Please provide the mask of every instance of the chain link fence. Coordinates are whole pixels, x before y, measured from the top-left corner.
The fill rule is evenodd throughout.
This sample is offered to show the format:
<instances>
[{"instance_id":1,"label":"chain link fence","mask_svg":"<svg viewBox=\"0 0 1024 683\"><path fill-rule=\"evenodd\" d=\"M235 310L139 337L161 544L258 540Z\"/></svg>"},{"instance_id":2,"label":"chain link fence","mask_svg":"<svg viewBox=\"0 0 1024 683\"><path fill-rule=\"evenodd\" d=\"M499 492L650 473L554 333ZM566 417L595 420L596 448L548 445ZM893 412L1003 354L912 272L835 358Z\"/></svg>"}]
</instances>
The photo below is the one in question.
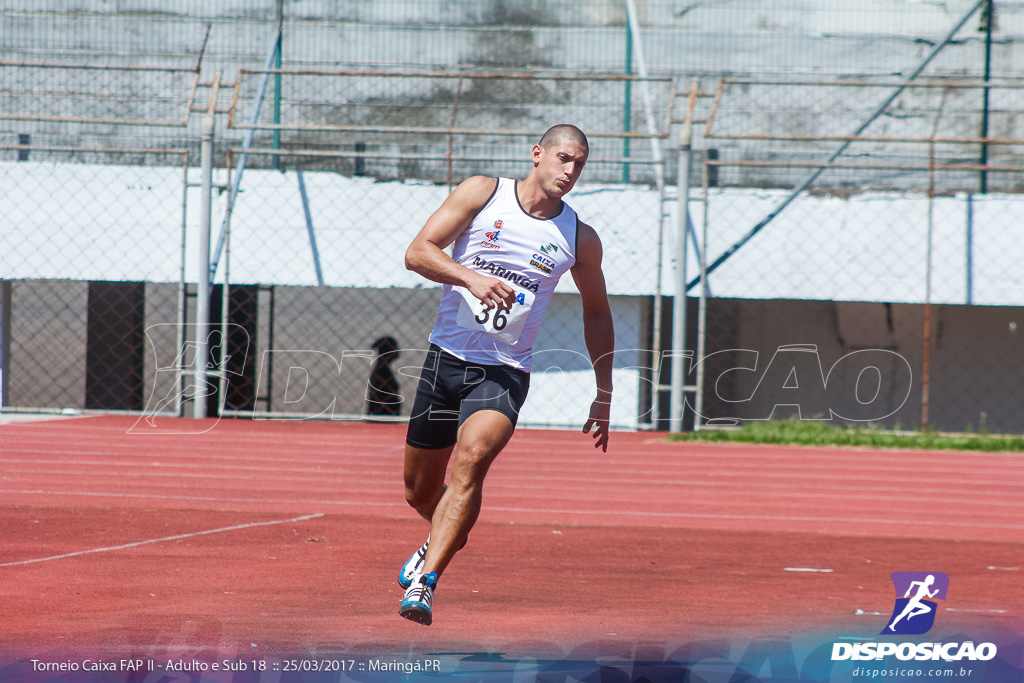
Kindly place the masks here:
<instances>
[{"instance_id":1,"label":"chain link fence","mask_svg":"<svg viewBox=\"0 0 1024 683\"><path fill-rule=\"evenodd\" d=\"M473 174L526 177L532 145L551 122L574 120L590 128L592 156L571 201L582 217L605 234L608 281L617 323L616 381L621 389L615 417L622 425L639 426L652 396L641 381L650 341L650 299L658 284L659 237L664 214L663 163L650 141L664 138L674 97L672 80L593 75L578 76L270 71L240 74L236 82L179 78L180 103L161 111L214 112L216 149L212 177L212 275L210 356L204 364L211 384L191 376L202 348L195 342L202 208L196 117L115 121L103 87L65 110L25 108L8 121L35 127L32 139L8 147L11 155L0 167L5 185L18 189L3 198L5 243L0 266L9 303L3 307L9 340L3 347L3 410L124 410L141 412L153 425L159 415L185 414L188 404L205 400L208 414L245 415L265 418L360 417L373 413L373 377L380 374L384 347L392 376L390 408L379 420L407 417L441 288L404 269L404 249L455 184ZM533 397L522 420L528 424L572 425L582 421L594 390L575 285L566 277L548 313L552 321L538 342ZM662 128L652 133L621 133L623 117L642 119L644 106L653 107ZM34 67L7 65L11 92L26 93L38 75ZM277 113L260 92L260 80L280 79L283 105ZM66 144L105 138L103 146L42 144L37 132L43 125ZM124 143L138 134L152 136L168 148L130 148ZM102 70L107 80L130 82L134 71ZM645 101L624 102L626 86L647 90ZM67 85L80 69L47 69Z\"/></svg>"},{"instance_id":2,"label":"chain link fence","mask_svg":"<svg viewBox=\"0 0 1024 683\"><path fill-rule=\"evenodd\" d=\"M191 124L193 107L199 88L199 72L194 69L166 67L109 66L0 61L0 159L37 162L62 162L159 166L179 163L167 157L169 150L189 151L199 131Z\"/></svg>"},{"instance_id":3,"label":"chain link fence","mask_svg":"<svg viewBox=\"0 0 1024 683\"><path fill-rule=\"evenodd\" d=\"M1021 132L1012 113L1022 107L1020 84L943 81L916 83L725 81L719 89L705 140L724 147L721 160L705 161L703 196L696 221L703 232L704 263L691 261L690 273L710 272L693 291L691 314L700 333L689 342L700 360L692 365L688 383L697 388L691 402L699 426L771 419L837 420L915 429L1021 431L1018 390L1024 350L1016 329L1024 313L1024 281L1019 274L1022 164ZM881 99L901 87L892 104L870 118ZM858 123L866 123L857 137L850 137ZM779 125L787 117L798 117L795 124Z\"/></svg>"},{"instance_id":4,"label":"chain link fence","mask_svg":"<svg viewBox=\"0 0 1024 683\"><path fill-rule=\"evenodd\" d=\"M1014 77L1019 9L1002 3L996 27L980 13L917 81L896 80L972 3L884 10L899 20L880 33L862 6L795 9L752 1L721 7L639 3L650 71L693 74L702 103L695 109L674 78L603 74L633 71L623 4L589 0L570 10L555 5L282 2L216 13L190 3L138 0L111 8L84 1L70 7L0 2L6 59L0 66L0 236L0 407L4 410L129 410L154 418L205 400L210 413L270 418L407 416L440 289L403 269L404 247L455 184L473 174L525 177L531 144L553 122L577 122L591 137L591 160L569 202L601 233L616 328L616 425L667 428L671 338L675 282L680 274L679 165L667 132L685 120L694 145L686 158L691 235L687 281L709 266L709 277L691 282L685 347L699 359L685 378L696 426L792 416L947 429L1023 430L1014 409L1021 348L1016 336L1024 292L1017 270L1024 86ZM593 384L573 282L564 278L542 331L524 424L581 423ZM210 357L199 361L195 336L204 181L211 185L212 275ZM213 116L213 172L201 174L202 112ZM861 131L853 131L895 87L903 92ZM189 377L197 362L211 373L208 387ZM725 69L758 77L695 78ZM119 51L109 42L124 32L136 36ZM992 29L992 63L985 56L986 35ZM850 77L807 78L811 71Z\"/></svg>"},{"instance_id":5,"label":"chain link fence","mask_svg":"<svg viewBox=\"0 0 1024 683\"><path fill-rule=\"evenodd\" d=\"M390 356L403 417L408 415L440 295L440 286L404 269L404 251L420 227L448 194L448 185L411 180L386 182L302 168L303 155L278 152L284 170L247 170L231 217L228 247L221 264L232 282L273 282L273 299L263 298L255 316L272 324L272 345L259 338L256 344L258 413L267 417L323 415L354 416L368 414L368 380L379 357L372 350L384 339L393 339L396 347ZM606 272L616 323L615 374L620 393L616 417L623 425L637 426L648 409L642 406L640 375L650 341L650 301L657 284L657 238L664 209L659 192L648 188L579 183L569 199L583 219L600 229L605 243ZM581 422L594 392L592 370L583 340L580 304L570 276L561 282L548 312L548 321L536 343L531 398L522 417L524 423L561 425ZM529 170L528 144L523 141L520 162L505 161L510 176L523 178ZM589 160L585 174L600 175L603 166L621 167L620 161ZM311 161L315 168L334 161L322 155ZM456 178L467 176L465 165L456 161Z\"/></svg>"},{"instance_id":6,"label":"chain link fence","mask_svg":"<svg viewBox=\"0 0 1024 683\"><path fill-rule=\"evenodd\" d=\"M1001 432L1020 431L1018 404L1022 350L1016 327L1024 314L1024 282L1015 263L1023 256L1018 228L1024 203L1019 195L992 193L982 196L959 193L929 196L928 192L897 192L866 189L853 195L811 194L801 196L710 276L704 306L705 334L701 351L703 402L697 410L709 423L786 418L859 422L915 429L924 426L951 431L983 428ZM722 253L783 200L786 191L709 188L705 196L709 254ZM901 182L927 187L930 173L941 177L942 171L900 168ZM863 170L831 168L822 181L847 183L862 178ZM758 170L798 182L798 172L790 167L764 166ZM1019 182L1023 169L1000 173L1002 182Z\"/></svg>"},{"instance_id":7,"label":"chain link fence","mask_svg":"<svg viewBox=\"0 0 1024 683\"><path fill-rule=\"evenodd\" d=\"M4 407L143 410L145 389L154 385L156 370L147 363L146 329L166 324L173 345L178 306L186 204L186 157L180 152L139 150L147 156L165 161L165 166L129 166L112 163L59 164L31 161L37 149L31 147L28 161L0 162L0 182L6 190L0 197L0 229L5 247L0 251L0 270L7 296L4 360ZM89 159L102 161L102 152L88 151ZM110 155L120 161L122 150Z\"/></svg>"}]
</instances>

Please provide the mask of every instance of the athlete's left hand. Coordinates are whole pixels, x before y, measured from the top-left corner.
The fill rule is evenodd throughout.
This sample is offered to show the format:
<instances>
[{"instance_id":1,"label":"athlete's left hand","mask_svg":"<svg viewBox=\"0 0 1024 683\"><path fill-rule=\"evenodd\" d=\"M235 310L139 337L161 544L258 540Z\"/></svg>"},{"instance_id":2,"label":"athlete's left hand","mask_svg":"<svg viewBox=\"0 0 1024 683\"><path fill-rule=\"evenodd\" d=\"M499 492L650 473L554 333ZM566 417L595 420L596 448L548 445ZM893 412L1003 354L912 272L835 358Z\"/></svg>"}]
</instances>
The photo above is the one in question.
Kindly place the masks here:
<instances>
[{"instance_id":1,"label":"athlete's left hand","mask_svg":"<svg viewBox=\"0 0 1024 683\"><path fill-rule=\"evenodd\" d=\"M592 403L588 419L582 429L583 433L590 433L592 427L594 428L593 435L595 448L600 446L603 452L607 452L609 436L610 408L610 401L606 398L599 397Z\"/></svg>"}]
</instances>

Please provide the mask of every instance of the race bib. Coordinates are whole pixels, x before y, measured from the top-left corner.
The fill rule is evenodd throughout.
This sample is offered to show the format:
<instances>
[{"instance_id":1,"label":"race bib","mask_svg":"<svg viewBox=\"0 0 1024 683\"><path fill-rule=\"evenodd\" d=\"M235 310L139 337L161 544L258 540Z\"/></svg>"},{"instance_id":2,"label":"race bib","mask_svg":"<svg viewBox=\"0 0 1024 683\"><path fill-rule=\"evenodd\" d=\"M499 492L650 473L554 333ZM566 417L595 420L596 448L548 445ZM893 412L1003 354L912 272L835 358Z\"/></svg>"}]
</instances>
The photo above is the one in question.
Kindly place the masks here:
<instances>
[{"instance_id":1,"label":"race bib","mask_svg":"<svg viewBox=\"0 0 1024 683\"><path fill-rule=\"evenodd\" d=\"M516 289L515 301L510 310L503 305L498 308L489 308L465 288L454 285L454 288L462 297L456 321L459 326L469 330L483 332L497 340L513 346L517 343L535 299L535 295L529 291Z\"/></svg>"}]
</instances>

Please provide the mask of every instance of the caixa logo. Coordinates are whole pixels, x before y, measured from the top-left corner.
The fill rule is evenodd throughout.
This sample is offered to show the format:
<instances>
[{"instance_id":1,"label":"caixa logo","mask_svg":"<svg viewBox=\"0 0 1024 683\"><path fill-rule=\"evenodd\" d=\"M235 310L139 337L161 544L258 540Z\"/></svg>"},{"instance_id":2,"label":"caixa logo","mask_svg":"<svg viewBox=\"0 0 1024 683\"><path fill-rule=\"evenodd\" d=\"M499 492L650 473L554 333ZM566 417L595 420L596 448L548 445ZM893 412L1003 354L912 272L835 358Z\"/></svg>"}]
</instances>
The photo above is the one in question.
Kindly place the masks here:
<instances>
[{"instance_id":1,"label":"caixa logo","mask_svg":"<svg viewBox=\"0 0 1024 683\"><path fill-rule=\"evenodd\" d=\"M880 633L887 634L917 635L926 633L933 627L938 607L937 600L945 601L949 585L949 578L944 572L895 572L890 575L896 594L894 610L887 625Z\"/></svg>"}]
</instances>

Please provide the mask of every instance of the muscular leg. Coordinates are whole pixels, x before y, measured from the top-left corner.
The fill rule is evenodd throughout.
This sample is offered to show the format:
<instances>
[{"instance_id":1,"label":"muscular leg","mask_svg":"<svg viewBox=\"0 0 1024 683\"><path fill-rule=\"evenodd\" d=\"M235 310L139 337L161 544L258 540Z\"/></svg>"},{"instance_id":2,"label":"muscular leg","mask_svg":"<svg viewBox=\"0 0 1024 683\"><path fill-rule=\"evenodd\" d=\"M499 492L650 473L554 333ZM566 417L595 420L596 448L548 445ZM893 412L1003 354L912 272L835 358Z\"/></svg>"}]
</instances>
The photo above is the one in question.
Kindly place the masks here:
<instances>
[{"instance_id":1,"label":"muscular leg","mask_svg":"<svg viewBox=\"0 0 1024 683\"><path fill-rule=\"evenodd\" d=\"M404 477L407 502L427 521L431 521L436 508L446 489L444 482L448 461L455 446L439 449L420 449L407 444L405 450Z\"/></svg>"},{"instance_id":2,"label":"muscular leg","mask_svg":"<svg viewBox=\"0 0 1024 683\"><path fill-rule=\"evenodd\" d=\"M431 539L424 565L424 573L435 572L440 576L455 554L463 545L480 512L483 480L493 460L511 438L514 428L508 417L502 413L494 410L481 410L468 417L460 428L458 436L458 448L455 457L450 485L443 492L434 512L431 525Z\"/></svg>"}]
</instances>

